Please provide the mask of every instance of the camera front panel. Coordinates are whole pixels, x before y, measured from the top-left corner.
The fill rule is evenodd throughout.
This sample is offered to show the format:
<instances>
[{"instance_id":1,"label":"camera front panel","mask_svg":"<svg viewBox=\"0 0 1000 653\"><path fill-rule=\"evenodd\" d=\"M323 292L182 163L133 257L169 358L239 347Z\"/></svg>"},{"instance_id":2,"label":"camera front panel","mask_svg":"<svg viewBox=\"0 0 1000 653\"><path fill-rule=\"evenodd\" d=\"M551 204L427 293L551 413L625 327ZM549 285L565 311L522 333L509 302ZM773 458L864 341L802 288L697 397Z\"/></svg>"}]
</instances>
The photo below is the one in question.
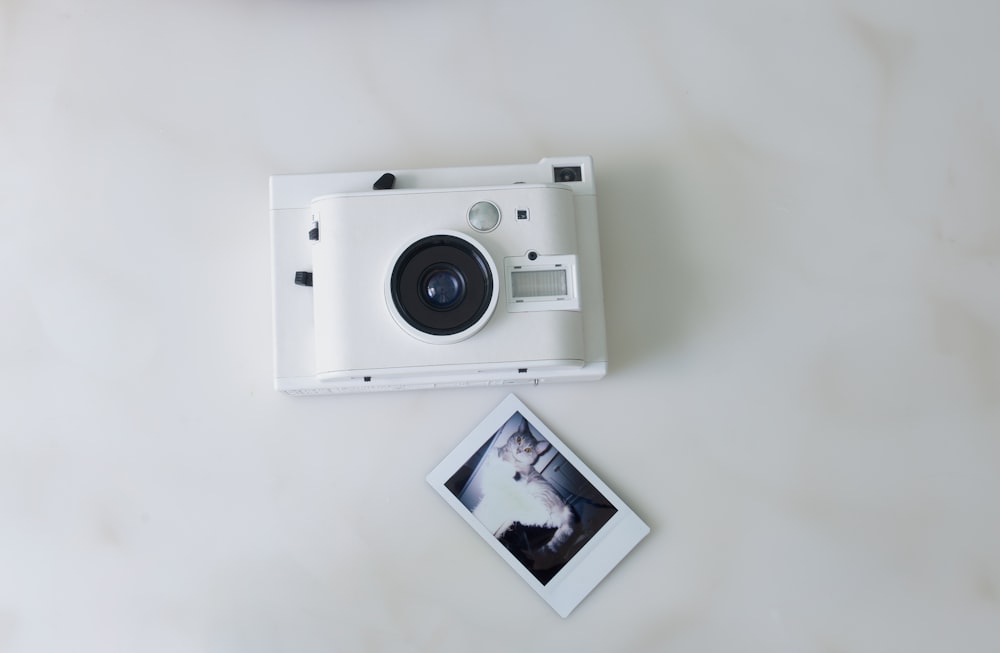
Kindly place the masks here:
<instances>
[{"instance_id":1,"label":"camera front panel","mask_svg":"<svg viewBox=\"0 0 1000 653\"><path fill-rule=\"evenodd\" d=\"M420 190L349 194L317 198L310 207L319 227L319 240L313 244L317 374L338 374L358 370L481 364L487 366L528 361L563 361L568 365L581 365L585 358L580 310L538 310L531 312L510 308L508 259L575 257L577 245L576 224L572 192L557 186L517 185L455 190ZM574 269L571 284L577 284Z\"/></svg>"}]
</instances>

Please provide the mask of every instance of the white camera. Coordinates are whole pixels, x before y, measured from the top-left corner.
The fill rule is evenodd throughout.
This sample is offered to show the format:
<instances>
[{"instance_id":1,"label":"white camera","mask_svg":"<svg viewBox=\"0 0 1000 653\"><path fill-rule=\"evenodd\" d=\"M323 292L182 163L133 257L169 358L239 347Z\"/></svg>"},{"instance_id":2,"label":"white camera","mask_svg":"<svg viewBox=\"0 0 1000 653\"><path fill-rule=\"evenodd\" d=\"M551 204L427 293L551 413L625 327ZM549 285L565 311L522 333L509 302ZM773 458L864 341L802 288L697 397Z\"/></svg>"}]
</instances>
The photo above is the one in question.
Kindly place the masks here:
<instances>
[{"instance_id":1,"label":"white camera","mask_svg":"<svg viewBox=\"0 0 1000 653\"><path fill-rule=\"evenodd\" d=\"M607 358L595 188L591 157L561 157L523 165L275 176L270 179L276 389L293 395L599 379L606 374Z\"/></svg>"}]
</instances>

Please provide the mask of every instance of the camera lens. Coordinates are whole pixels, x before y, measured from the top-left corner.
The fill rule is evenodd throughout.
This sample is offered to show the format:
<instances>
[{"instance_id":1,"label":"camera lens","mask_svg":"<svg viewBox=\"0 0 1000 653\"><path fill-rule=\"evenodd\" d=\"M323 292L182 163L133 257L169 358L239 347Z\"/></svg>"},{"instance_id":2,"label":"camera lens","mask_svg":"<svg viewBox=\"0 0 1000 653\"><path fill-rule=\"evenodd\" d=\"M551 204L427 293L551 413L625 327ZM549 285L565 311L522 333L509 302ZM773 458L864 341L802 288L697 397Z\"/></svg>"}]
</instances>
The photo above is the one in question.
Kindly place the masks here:
<instances>
[{"instance_id":1,"label":"camera lens","mask_svg":"<svg viewBox=\"0 0 1000 653\"><path fill-rule=\"evenodd\" d=\"M389 278L388 293L401 325L405 324L420 333L432 336L453 336L467 332L473 333L485 323L484 317L493 305L495 280L485 253L472 240L450 234L438 234L420 239L408 246L396 260Z\"/></svg>"},{"instance_id":2,"label":"camera lens","mask_svg":"<svg viewBox=\"0 0 1000 653\"><path fill-rule=\"evenodd\" d=\"M465 284L460 272L452 266L429 270L421 284L424 299L432 308L447 309L461 301L465 291Z\"/></svg>"}]
</instances>

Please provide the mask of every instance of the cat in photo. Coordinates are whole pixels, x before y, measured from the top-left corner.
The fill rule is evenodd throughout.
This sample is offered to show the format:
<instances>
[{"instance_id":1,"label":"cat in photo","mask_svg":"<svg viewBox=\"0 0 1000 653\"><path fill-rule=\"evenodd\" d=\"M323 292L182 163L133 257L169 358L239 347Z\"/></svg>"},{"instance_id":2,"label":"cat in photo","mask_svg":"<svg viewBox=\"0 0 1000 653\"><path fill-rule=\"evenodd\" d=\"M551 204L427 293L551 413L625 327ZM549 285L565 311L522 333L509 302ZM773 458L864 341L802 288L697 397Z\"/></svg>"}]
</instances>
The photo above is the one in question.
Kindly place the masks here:
<instances>
[{"instance_id":1,"label":"cat in photo","mask_svg":"<svg viewBox=\"0 0 1000 653\"><path fill-rule=\"evenodd\" d=\"M522 526L555 529L551 537L533 553L540 558L550 558L558 552L574 534L578 518L573 510L551 484L535 468L538 458L550 448L549 442L534 437L526 420L522 418L519 428L505 440L488 451L480 473L482 477L482 498L472 513L499 539L518 522Z\"/></svg>"}]
</instances>

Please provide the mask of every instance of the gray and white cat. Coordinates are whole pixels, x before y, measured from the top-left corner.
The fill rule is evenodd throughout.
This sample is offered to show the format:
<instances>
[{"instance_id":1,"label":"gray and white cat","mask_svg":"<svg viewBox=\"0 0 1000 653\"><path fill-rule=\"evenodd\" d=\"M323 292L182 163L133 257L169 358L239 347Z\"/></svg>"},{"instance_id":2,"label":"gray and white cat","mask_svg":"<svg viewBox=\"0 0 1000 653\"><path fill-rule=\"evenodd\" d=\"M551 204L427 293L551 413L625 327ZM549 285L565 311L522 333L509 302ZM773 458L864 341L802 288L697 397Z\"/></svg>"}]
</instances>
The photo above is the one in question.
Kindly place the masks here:
<instances>
[{"instance_id":1,"label":"gray and white cat","mask_svg":"<svg viewBox=\"0 0 1000 653\"><path fill-rule=\"evenodd\" d=\"M577 517L573 510L553 487L534 467L540 455L549 449L550 444L533 436L525 419L515 432L504 442L489 451L481 469L483 497L472 513L499 538L516 523L523 525L557 529L548 542L539 548L541 554L555 554L573 535Z\"/></svg>"}]
</instances>

